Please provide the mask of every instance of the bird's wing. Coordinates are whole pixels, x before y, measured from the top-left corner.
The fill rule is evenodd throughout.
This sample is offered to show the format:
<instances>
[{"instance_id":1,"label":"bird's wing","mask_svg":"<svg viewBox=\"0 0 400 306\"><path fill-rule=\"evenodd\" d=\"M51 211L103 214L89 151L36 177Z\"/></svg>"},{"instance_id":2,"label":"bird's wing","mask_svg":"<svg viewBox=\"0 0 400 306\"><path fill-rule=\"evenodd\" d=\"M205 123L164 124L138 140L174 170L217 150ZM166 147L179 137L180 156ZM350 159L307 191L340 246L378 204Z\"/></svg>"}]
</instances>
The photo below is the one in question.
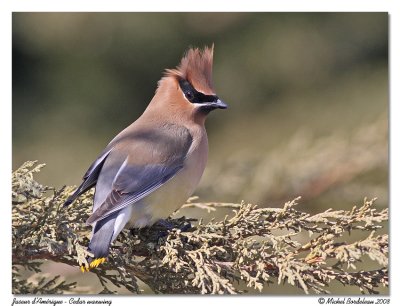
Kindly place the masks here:
<instances>
[{"instance_id":1,"label":"bird's wing","mask_svg":"<svg viewBox=\"0 0 400 306\"><path fill-rule=\"evenodd\" d=\"M177 174L183 167L186 156L192 142L192 138L189 132L186 128L174 126L167 129L156 130L150 133L146 132L142 132L137 134L129 135L129 142L118 150L118 146L112 151L109 159L110 165L115 164L113 154L123 156L122 163L112 182L111 188L109 194L88 219L86 223L90 224L105 218L111 214L128 206L138 201L151 193L160 187ZM107 161L102 171L107 174ZM98 188L103 188L98 183L96 187L96 193ZM105 183L104 188L109 188ZM125 156L123 153L125 147Z\"/></svg>"},{"instance_id":2,"label":"bird's wing","mask_svg":"<svg viewBox=\"0 0 400 306\"><path fill-rule=\"evenodd\" d=\"M183 163L175 166L167 167L163 165L130 166L124 163L120 170L121 171L116 179L111 192L107 198L93 214L88 218L87 223L90 224L105 218L114 212L134 203L143 198L160 187L182 169Z\"/></svg>"},{"instance_id":3,"label":"bird's wing","mask_svg":"<svg viewBox=\"0 0 400 306\"><path fill-rule=\"evenodd\" d=\"M87 171L83 177L83 181L81 184L72 195L68 197L68 198L64 204L64 206L67 206L71 204L77 198L82 194L91 188L96 184L99 174L105 161L112 149L106 148L100 155L92 164Z\"/></svg>"}]
</instances>

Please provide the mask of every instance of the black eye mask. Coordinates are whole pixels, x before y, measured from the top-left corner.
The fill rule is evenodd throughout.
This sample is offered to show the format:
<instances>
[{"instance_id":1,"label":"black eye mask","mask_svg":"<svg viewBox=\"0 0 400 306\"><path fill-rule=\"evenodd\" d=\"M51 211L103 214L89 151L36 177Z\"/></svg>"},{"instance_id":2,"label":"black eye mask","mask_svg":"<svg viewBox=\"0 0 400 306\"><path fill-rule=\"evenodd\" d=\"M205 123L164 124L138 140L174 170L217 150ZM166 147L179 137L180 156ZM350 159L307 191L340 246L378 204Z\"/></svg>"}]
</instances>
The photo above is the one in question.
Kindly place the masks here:
<instances>
[{"instance_id":1,"label":"black eye mask","mask_svg":"<svg viewBox=\"0 0 400 306\"><path fill-rule=\"evenodd\" d=\"M200 103L214 102L218 101L218 97L215 95L206 95L202 93L197 91L187 80L181 79L180 78L179 83L180 87L182 91L189 102L193 103L197 103L202 104Z\"/></svg>"}]
</instances>

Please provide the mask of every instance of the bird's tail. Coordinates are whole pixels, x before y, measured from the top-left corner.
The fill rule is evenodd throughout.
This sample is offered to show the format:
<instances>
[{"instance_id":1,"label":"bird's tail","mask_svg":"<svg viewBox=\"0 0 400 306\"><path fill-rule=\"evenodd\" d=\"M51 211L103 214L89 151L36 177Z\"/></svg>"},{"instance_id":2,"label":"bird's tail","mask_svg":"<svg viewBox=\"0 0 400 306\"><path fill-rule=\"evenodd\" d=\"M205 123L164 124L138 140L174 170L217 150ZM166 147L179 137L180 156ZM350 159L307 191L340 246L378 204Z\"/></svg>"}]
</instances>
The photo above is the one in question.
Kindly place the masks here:
<instances>
[{"instance_id":1,"label":"bird's tail","mask_svg":"<svg viewBox=\"0 0 400 306\"><path fill-rule=\"evenodd\" d=\"M90 176L89 178L84 180L80 186L75 190L73 194L68 197L63 206L66 207L73 203L79 196L87 191L93 187L96 182L96 180L92 181L88 179L90 179Z\"/></svg>"},{"instance_id":2,"label":"bird's tail","mask_svg":"<svg viewBox=\"0 0 400 306\"><path fill-rule=\"evenodd\" d=\"M106 218L99 221L95 224L92 237L89 244L88 251L92 253L95 257L87 257L86 259L89 265L90 266L81 266L81 271L84 272L96 267L105 261L109 253L109 248L112 241L114 230L114 226L116 218L115 213Z\"/></svg>"},{"instance_id":3,"label":"bird's tail","mask_svg":"<svg viewBox=\"0 0 400 306\"><path fill-rule=\"evenodd\" d=\"M68 198L63 205L64 207L68 206L73 203L76 199L81 193L81 192L80 188L77 188L74 193L70 196Z\"/></svg>"}]
</instances>

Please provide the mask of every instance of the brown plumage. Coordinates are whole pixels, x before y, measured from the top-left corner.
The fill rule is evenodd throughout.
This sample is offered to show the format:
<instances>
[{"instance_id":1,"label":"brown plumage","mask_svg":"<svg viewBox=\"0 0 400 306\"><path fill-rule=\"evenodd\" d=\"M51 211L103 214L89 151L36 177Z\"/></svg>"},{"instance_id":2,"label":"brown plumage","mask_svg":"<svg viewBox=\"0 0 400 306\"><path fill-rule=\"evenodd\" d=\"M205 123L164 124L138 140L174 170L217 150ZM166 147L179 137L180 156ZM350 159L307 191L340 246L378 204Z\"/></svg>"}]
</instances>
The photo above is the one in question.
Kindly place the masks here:
<instances>
[{"instance_id":1,"label":"brown plumage","mask_svg":"<svg viewBox=\"0 0 400 306\"><path fill-rule=\"evenodd\" d=\"M93 233L88 249L94 254L94 258L88 258L89 265L82 267L83 271L95 267L107 257L110 245L124 227L141 227L150 225L177 210L193 192L200 180L206 164L208 153L208 141L204 124L207 114L214 109L228 107L214 93L212 82L213 47L202 50L190 49L182 59L176 69L169 69L159 82L155 95L142 115L133 123L116 136L103 151L85 174L82 184L66 202L65 206L71 204L78 196L92 187L96 185L93 213L86 222L93 225Z\"/></svg>"},{"instance_id":2,"label":"brown plumage","mask_svg":"<svg viewBox=\"0 0 400 306\"><path fill-rule=\"evenodd\" d=\"M204 47L204 50L200 50L199 48L189 49L179 64L176 69L166 69L166 76L169 77L182 78L188 80L196 89L201 91L207 94L214 94L214 89L212 79L213 51L214 47L213 44L211 48Z\"/></svg>"}]
</instances>

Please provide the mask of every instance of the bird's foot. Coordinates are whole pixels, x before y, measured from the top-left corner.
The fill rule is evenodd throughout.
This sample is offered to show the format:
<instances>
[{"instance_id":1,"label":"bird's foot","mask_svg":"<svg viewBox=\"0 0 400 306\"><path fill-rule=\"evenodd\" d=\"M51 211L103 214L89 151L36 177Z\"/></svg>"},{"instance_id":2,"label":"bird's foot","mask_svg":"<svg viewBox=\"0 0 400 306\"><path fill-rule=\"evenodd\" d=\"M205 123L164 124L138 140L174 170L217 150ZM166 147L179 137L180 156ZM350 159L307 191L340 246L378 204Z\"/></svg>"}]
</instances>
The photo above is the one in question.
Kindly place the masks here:
<instances>
[{"instance_id":1,"label":"bird's foot","mask_svg":"<svg viewBox=\"0 0 400 306\"><path fill-rule=\"evenodd\" d=\"M172 221L175 221L173 222L172 222L167 219L161 219L154 225L157 226L162 227L164 228L160 230L159 234L159 238L161 238L167 236L169 231L174 230L172 229L177 229L183 232L187 231L192 227L190 222L176 222L181 220L177 219Z\"/></svg>"},{"instance_id":2,"label":"bird's foot","mask_svg":"<svg viewBox=\"0 0 400 306\"><path fill-rule=\"evenodd\" d=\"M180 230L183 232L185 232L192 228L192 226L190 222L188 222L184 224L180 227Z\"/></svg>"},{"instance_id":3,"label":"bird's foot","mask_svg":"<svg viewBox=\"0 0 400 306\"><path fill-rule=\"evenodd\" d=\"M169 221L166 219L162 219L158 221L157 221L155 225L157 226L161 226L168 230L171 230L175 228L174 223Z\"/></svg>"},{"instance_id":4,"label":"bird's foot","mask_svg":"<svg viewBox=\"0 0 400 306\"><path fill-rule=\"evenodd\" d=\"M191 220L192 219L188 220L182 218L178 219L174 219L171 221L170 221L167 219L162 219L158 221L155 225L157 226L161 226L168 230L177 229L181 230L183 232L188 231L192 226L190 222ZM182 221L183 219L183 223Z\"/></svg>"},{"instance_id":5,"label":"bird's foot","mask_svg":"<svg viewBox=\"0 0 400 306\"><path fill-rule=\"evenodd\" d=\"M131 228L130 231L133 236L141 237L140 239L148 241L153 241L155 242L162 238L166 237L170 232L174 230L178 230L182 232L186 232L192 229L191 221L196 221L196 219L187 219L183 217L178 219L160 219L154 224L150 227L140 229L136 228Z\"/></svg>"}]
</instances>

